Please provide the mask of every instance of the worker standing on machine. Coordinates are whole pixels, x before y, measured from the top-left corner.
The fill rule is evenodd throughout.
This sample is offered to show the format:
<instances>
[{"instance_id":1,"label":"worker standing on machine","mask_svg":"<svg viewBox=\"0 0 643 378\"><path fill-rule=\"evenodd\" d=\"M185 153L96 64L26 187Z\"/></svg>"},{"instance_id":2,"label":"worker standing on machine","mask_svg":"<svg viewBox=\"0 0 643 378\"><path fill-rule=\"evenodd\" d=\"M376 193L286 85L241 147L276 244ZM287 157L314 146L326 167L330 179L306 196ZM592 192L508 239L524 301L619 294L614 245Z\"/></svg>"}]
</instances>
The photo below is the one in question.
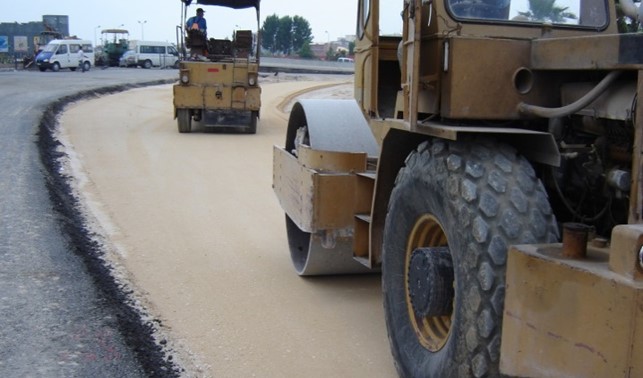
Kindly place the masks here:
<instances>
[{"instance_id":1,"label":"worker standing on machine","mask_svg":"<svg viewBox=\"0 0 643 378\"><path fill-rule=\"evenodd\" d=\"M191 56L194 57L197 55L207 55L207 23L204 17L204 10L201 8L197 8L196 12L196 16L190 17L187 21L185 27L192 45L191 52Z\"/></svg>"},{"instance_id":2,"label":"worker standing on machine","mask_svg":"<svg viewBox=\"0 0 643 378\"><path fill-rule=\"evenodd\" d=\"M204 17L204 10L201 8L197 8L196 12L196 16L189 18L186 23L186 30L198 30L205 35L207 35L207 23Z\"/></svg>"}]
</instances>

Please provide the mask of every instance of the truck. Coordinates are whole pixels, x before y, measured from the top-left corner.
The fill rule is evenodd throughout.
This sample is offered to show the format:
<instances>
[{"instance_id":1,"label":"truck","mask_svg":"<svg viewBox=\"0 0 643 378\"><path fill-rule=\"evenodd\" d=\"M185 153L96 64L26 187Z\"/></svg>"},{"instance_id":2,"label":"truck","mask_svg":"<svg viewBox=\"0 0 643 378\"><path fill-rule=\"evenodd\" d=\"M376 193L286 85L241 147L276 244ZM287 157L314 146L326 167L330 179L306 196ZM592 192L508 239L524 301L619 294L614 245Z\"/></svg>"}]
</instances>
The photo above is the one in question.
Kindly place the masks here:
<instances>
[{"instance_id":1,"label":"truck","mask_svg":"<svg viewBox=\"0 0 643 378\"><path fill-rule=\"evenodd\" d=\"M96 60L96 65L112 67L118 67L119 65L121 56L129 49L129 31L125 29L105 29L101 31L102 46Z\"/></svg>"},{"instance_id":2,"label":"truck","mask_svg":"<svg viewBox=\"0 0 643 378\"><path fill-rule=\"evenodd\" d=\"M181 0L182 8L182 25L177 27L177 46L182 46L183 55L179 65L179 79L173 88L174 115L180 133L190 133L192 129L192 120L199 122L205 127L255 134L261 106L261 88L258 82L258 75L260 59L260 0L199 0L194 2L200 6L221 7L237 12L243 10L249 11L254 8L256 16L255 30L236 27L231 36L222 35L215 39L211 30L199 30L186 27L188 9L195 9L191 0ZM210 25L217 25L216 19L208 19ZM221 12L211 12L221 18Z\"/></svg>"},{"instance_id":3,"label":"truck","mask_svg":"<svg viewBox=\"0 0 643 378\"><path fill-rule=\"evenodd\" d=\"M358 0L355 51L354 100L301 99L291 108L284 145L273 147L273 187L285 216L287 242L296 273L302 276L381 272L384 313L390 347L400 377L482 377L505 376L540 377L643 377L643 305L643 190L642 186L643 104L637 95L643 92L643 33L619 31L618 22L638 26L643 12L631 0L592 0L406 0L397 2ZM382 34L390 17L401 17L400 30Z\"/></svg>"}]
</instances>

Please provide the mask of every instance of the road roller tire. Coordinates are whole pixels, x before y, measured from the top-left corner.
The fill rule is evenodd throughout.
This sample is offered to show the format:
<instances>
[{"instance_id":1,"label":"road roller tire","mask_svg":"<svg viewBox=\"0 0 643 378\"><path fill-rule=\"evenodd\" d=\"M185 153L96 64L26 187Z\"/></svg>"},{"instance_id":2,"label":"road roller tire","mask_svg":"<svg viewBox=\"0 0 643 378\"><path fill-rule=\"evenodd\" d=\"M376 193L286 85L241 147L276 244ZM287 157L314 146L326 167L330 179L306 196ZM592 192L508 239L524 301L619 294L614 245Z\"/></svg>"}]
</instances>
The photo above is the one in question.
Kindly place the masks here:
<instances>
[{"instance_id":1,"label":"road roller tire","mask_svg":"<svg viewBox=\"0 0 643 378\"><path fill-rule=\"evenodd\" d=\"M286 150L296 156L297 143L303 143L315 149L329 151L364 152L374 157L378 151L378 146L357 104L351 100L317 100L305 99L294 104L289 119L285 145ZM337 236L332 230L311 233L303 230L286 214L286 227L291 259L298 274L304 276L364 273L378 272L378 269L370 269L353 259L352 236L344 232Z\"/></svg>"},{"instance_id":2,"label":"road roller tire","mask_svg":"<svg viewBox=\"0 0 643 378\"><path fill-rule=\"evenodd\" d=\"M185 109L181 108L176 110L177 114L177 118L178 130L181 133L191 133L191 125L192 117L189 109Z\"/></svg>"},{"instance_id":3,"label":"road roller tire","mask_svg":"<svg viewBox=\"0 0 643 378\"><path fill-rule=\"evenodd\" d=\"M352 238L348 237L335 236L329 244L328 240L323 235L306 232L302 230L286 214L286 227L291 260L298 275L303 276L335 275L344 274L354 274L373 273L379 271L369 269L353 259L352 246Z\"/></svg>"},{"instance_id":4,"label":"road roller tire","mask_svg":"<svg viewBox=\"0 0 643 378\"><path fill-rule=\"evenodd\" d=\"M431 140L423 143L407 158L405 167L400 170L390 199L383 239L382 283L387 330L398 373L405 377L477 377L498 376L502 318L504 301L507 248L511 244L553 242L558 240L558 228L545 191L530 164L510 147L493 141L457 141ZM452 261L431 260L416 254L447 250ZM426 296L423 288L434 286L448 287L452 284L453 299L441 292ZM420 285L416 283L419 277L427 281Z\"/></svg>"},{"instance_id":5,"label":"road roller tire","mask_svg":"<svg viewBox=\"0 0 643 378\"><path fill-rule=\"evenodd\" d=\"M257 124L259 115L259 111L252 111L250 115L250 120L249 125L247 131L248 134L256 134L257 128Z\"/></svg>"}]
</instances>

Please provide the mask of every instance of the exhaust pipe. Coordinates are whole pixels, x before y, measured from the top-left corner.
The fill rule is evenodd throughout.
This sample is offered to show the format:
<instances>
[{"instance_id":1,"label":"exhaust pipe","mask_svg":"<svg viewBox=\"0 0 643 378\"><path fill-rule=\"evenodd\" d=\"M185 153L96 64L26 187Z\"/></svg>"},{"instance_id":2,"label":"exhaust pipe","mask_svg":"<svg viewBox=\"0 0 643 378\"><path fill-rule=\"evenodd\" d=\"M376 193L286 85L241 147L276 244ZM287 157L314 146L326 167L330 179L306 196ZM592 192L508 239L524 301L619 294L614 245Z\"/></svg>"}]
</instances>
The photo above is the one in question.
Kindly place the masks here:
<instances>
[{"instance_id":1,"label":"exhaust pipe","mask_svg":"<svg viewBox=\"0 0 643 378\"><path fill-rule=\"evenodd\" d=\"M643 7L640 6L638 7L634 4L633 0L621 0L619 1L622 10L624 14L633 20L640 22L643 22Z\"/></svg>"}]
</instances>

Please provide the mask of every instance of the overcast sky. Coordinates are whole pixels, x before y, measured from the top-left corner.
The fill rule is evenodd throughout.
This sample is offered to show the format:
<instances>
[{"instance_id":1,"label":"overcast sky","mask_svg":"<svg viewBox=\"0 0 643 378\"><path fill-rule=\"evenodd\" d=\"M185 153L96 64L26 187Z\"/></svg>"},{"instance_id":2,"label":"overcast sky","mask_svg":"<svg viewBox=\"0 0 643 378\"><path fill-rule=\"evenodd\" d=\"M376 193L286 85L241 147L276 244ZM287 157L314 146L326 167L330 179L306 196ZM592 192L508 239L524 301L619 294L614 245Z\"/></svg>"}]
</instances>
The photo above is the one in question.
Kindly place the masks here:
<instances>
[{"instance_id":1,"label":"overcast sky","mask_svg":"<svg viewBox=\"0 0 643 378\"><path fill-rule=\"evenodd\" d=\"M109 28L123 28L129 30L130 39L140 39L176 42L176 26L181 22L181 0L137 0L133 1L117 0L96 1L66 0L31 0L12 2L3 6L0 15L0 22L16 22L21 23L42 20L42 15L69 15L70 34L85 39L100 41L101 30ZM262 0L261 5L261 26L267 16L275 14L279 16L301 16L310 22L314 42L323 43L354 34L357 8L357 0ZM237 24L241 28L253 28L256 23L255 9L232 12L220 7L202 6L206 10L205 17L208 23L208 36L217 38L230 37ZM193 16L197 7L195 0L188 10L188 16Z\"/></svg>"}]
</instances>

